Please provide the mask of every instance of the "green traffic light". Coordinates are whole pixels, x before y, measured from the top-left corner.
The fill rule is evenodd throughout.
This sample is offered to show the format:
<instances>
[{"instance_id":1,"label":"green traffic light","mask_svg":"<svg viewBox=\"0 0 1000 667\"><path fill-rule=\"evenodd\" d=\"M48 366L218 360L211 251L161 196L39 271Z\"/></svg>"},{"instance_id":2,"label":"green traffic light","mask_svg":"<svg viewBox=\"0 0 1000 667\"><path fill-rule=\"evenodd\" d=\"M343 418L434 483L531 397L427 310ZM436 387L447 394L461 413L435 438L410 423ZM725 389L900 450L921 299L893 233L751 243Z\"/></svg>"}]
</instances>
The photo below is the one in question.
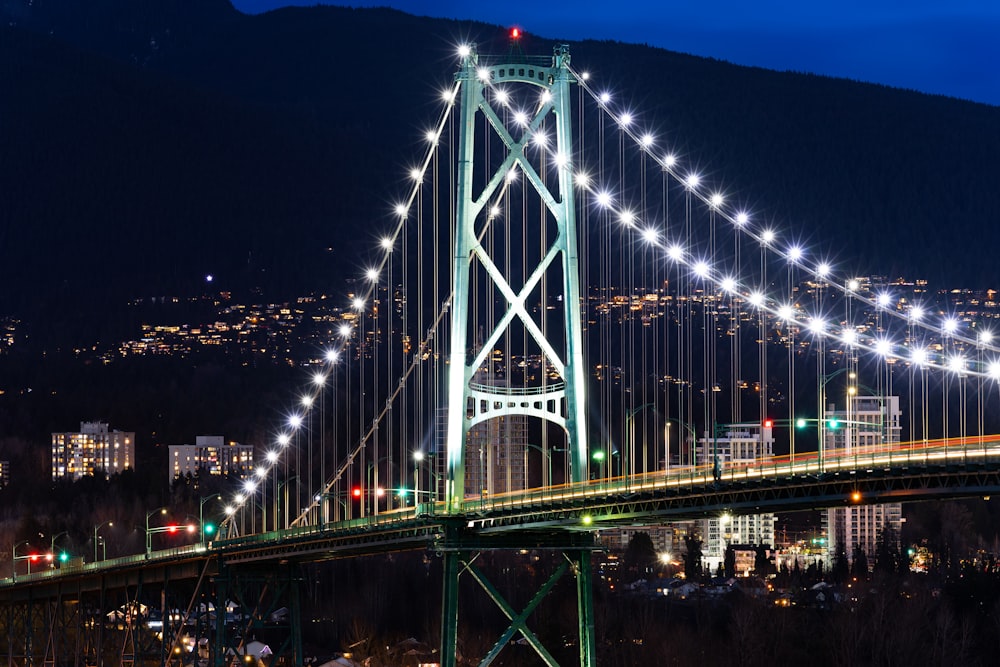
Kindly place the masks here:
<instances>
[{"instance_id":1,"label":"green traffic light","mask_svg":"<svg viewBox=\"0 0 1000 667\"><path fill-rule=\"evenodd\" d=\"M215 530L215 525L210 523L204 525L204 530L205 534L210 535L214 534Z\"/></svg>"},{"instance_id":2,"label":"green traffic light","mask_svg":"<svg viewBox=\"0 0 1000 667\"><path fill-rule=\"evenodd\" d=\"M65 552L60 552L59 557L59 561L63 563L67 562L69 559L69 555L68 553L64 551Z\"/></svg>"},{"instance_id":3,"label":"green traffic light","mask_svg":"<svg viewBox=\"0 0 1000 667\"><path fill-rule=\"evenodd\" d=\"M836 418L832 418L828 420L828 427L831 429L836 429L839 427L839 423L837 419Z\"/></svg>"},{"instance_id":4,"label":"green traffic light","mask_svg":"<svg viewBox=\"0 0 1000 667\"><path fill-rule=\"evenodd\" d=\"M807 423L806 419L802 418L799 418L796 422L796 427L800 429L805 427Z\"/></svg>"}]
</instances>

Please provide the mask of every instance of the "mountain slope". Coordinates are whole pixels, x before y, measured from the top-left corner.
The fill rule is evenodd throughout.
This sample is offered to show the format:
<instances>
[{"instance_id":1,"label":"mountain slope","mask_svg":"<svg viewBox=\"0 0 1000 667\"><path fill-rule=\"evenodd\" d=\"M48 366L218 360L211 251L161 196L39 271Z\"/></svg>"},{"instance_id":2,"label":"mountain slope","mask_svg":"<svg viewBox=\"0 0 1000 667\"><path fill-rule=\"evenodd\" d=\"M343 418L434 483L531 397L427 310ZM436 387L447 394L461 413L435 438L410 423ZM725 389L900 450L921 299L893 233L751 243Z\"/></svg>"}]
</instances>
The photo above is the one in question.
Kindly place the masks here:
<instances>
[{"instance_id":1,"label":"mountain slope","mask_svg":"<svg viewBox=\"0 0 1000 667\"><path fill-rule=\"evenodd\" d=\"M450 81L455 67L454 44L471 39L485 52L506 50L505 31L494 26L414 17L395 11L323 7L288 9L250 17L237 14L225 0L197 3L112 0L98 3L38 2L47 11L23 14L0 32L0 57L10 64L0 76L0 180L3 184L0 238L0 310L21 311L40 300L51 313L52 297L109 308L128 296L191 291L206 272L217 273L225 286L280 290L323 289L338 284L370 244L368 228L384 217L403 187L407 164L420 155L423 130L437 114L439 89ZM856 271L918 276L976 287L995 284L990 248L1000 244L1000 165L1000 108L840 80L740 67L642 46L603 42L572 43L574 67L592 72L595 85L612 89L685 161L762 216ZM525 49L546 54L556 41L528 35Z\"/></svg>"}]
</instances>

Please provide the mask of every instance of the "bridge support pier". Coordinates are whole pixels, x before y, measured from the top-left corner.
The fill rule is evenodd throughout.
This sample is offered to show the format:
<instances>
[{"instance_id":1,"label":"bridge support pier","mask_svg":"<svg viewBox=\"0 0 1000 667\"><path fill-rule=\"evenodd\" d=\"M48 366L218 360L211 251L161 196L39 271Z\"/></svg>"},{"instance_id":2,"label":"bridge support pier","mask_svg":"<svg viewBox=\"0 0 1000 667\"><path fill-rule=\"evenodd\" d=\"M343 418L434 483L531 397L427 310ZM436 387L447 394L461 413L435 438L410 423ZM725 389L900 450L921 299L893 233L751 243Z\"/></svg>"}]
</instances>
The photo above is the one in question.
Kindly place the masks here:
<instances>
[{"instance_id":1,"label":"bridge support pier","mask_svg":"<svg viewBox=\"0 0 1000 667\"><path fill-rule=\"evenodd\" d=\"M559 663L528 625L528 619L562 579L568 574L574 577L577 601L579 661L580 667L593 667L596 663L596 643L594 633L593 586L591 571L591 555L596 548L593 536L588 533L565 535L562 545L524 540L513 541L510 536L501 537L498 541L479 536L448 540L453 543L443 550L443 576L441 654L441 667L455 667L458 663L459 603L460 580L463 574L474 580L510 623L479 663L481 667L492 664L504 648L519 634L548 667L558 667ZM558 551L562 560L521 611L516 610L491 582L476 562L483 552L502 549L511 551L541 550Z\"/></svg>"},{"instance_id":2,"label":"bridge support pier","mask_svg":"<svg viewBox=\"0 0 1000 667\"><path fill-rule=\"evenodd\" d=\"M222 667L231 663L234 655L247 655L247 644L255 639L271 639L280 637L280 642L273 645L267 642L274 660L290 667L301 667L303 663L301 628L300 586L302 579L295 564L284 563L270 567L230 564L221 567L219 575L215 577L216 640L214 647L214 666ZM227 605L234 604L232 623L227 622ZM233 623L237 627L235 634L228 629ZM268 636L261 634L266 625Z\"/></svg>"}]
</instances>

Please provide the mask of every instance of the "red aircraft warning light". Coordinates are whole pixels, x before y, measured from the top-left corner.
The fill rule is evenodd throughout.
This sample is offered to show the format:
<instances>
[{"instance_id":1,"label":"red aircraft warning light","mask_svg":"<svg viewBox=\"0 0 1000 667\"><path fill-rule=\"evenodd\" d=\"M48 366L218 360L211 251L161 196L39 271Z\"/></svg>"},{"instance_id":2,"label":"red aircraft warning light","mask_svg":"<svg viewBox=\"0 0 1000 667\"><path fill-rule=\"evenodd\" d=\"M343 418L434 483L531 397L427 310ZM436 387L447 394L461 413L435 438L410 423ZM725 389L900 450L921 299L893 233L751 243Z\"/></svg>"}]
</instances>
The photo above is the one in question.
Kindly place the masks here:
<instances>
[{"instance_id":1,"label":"red aircraft warning light","mask_svg":"<svg viewBox=\"0 0 1000 667\"><path fill-rule=\"evenodd\" d=\"M510 37L515 40L520 38L521 36L521 32L519 28L517 27L513 27L510 31Z\"/></svg>"}]
</instances>

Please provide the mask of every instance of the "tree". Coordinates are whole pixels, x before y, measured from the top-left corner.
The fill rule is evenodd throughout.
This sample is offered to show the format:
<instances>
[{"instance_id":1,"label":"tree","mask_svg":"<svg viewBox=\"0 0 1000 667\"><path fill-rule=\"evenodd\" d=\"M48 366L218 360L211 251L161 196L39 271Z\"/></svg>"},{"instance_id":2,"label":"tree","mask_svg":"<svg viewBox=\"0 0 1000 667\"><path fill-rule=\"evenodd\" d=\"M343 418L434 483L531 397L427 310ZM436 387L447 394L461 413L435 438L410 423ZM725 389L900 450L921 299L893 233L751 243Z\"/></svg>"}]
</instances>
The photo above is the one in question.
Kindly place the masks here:
<instances>
[{"instance_id":1,"label":"tree","mask_svg":"<svg viewBox=\"0 0 1000 667\"><path fill-rule=\"evenodd\" d=\"M687 535L684 539L686 551L684 555L684 568L686 579L693 581L701 577L702 541L691 535Z\"/></svg>"},{"instance_id":2,"label":"tree","mask_svg":"<svg viewBox=\"0 0 1000 667\"><path fill-rule=\"evenodd\" d=\"M754 569L756 575L763 578L769 576L773 571L773 565L770 558L767 553L768 549L765 545L758 545L755 550Z\"/></svg>"},{"instance_id":3,"label":"tree","mask_svg":"<svg viewBox=\"0 0 1000 667\"><path fill-rule=\"evenodd\" d=\"M651 539L648 533L641 531L633 534L626 549L623 560L622 583L628 583L645 578L652 572L657 560L657 554Z\"/></svg>"},{"instance_id":4,"label":"tree","mask_svg":"<svg viewBox=\"0 0 1000 667\"><path fill-rule=\"evenodd\" d=\"M735 576L736 572L735 550L730 546L728 546L725 553L724 560L724 576L727 578L731 578Z\"/></svg>"},{"instance_id":5,"label":"tree","mask_svg":"<svg viewBox=\"0 0 1000 667\"><path fill-rule=\"evenodd\" d=\"M900 570L900 557L898 536L891 526L886 524L879 533L876 542L874 571L885 574L892 574Z\"/></svg>"},{"instance_id":6,"label":"tree","mask_svg":"<svg viewBox=\"0 0 1000 667\"><path fill-rule=\"evenodd\" d=\"M864 550L859 546L855 546L853 553L851 575L859 579L867 579L869 571L867 556Z\"/></svg>"},{"instance_id":7,"label":"tree","mask_svg":"<svg viewBox=\"0 0 1000 667\"><path fill-rule=\"evenodd\" d=\"M831 570L831 577L833 581L839 583L845 581L850 574L850 566L845 552L842 550L836 554Z\"/></svg>"}]
</instances>

